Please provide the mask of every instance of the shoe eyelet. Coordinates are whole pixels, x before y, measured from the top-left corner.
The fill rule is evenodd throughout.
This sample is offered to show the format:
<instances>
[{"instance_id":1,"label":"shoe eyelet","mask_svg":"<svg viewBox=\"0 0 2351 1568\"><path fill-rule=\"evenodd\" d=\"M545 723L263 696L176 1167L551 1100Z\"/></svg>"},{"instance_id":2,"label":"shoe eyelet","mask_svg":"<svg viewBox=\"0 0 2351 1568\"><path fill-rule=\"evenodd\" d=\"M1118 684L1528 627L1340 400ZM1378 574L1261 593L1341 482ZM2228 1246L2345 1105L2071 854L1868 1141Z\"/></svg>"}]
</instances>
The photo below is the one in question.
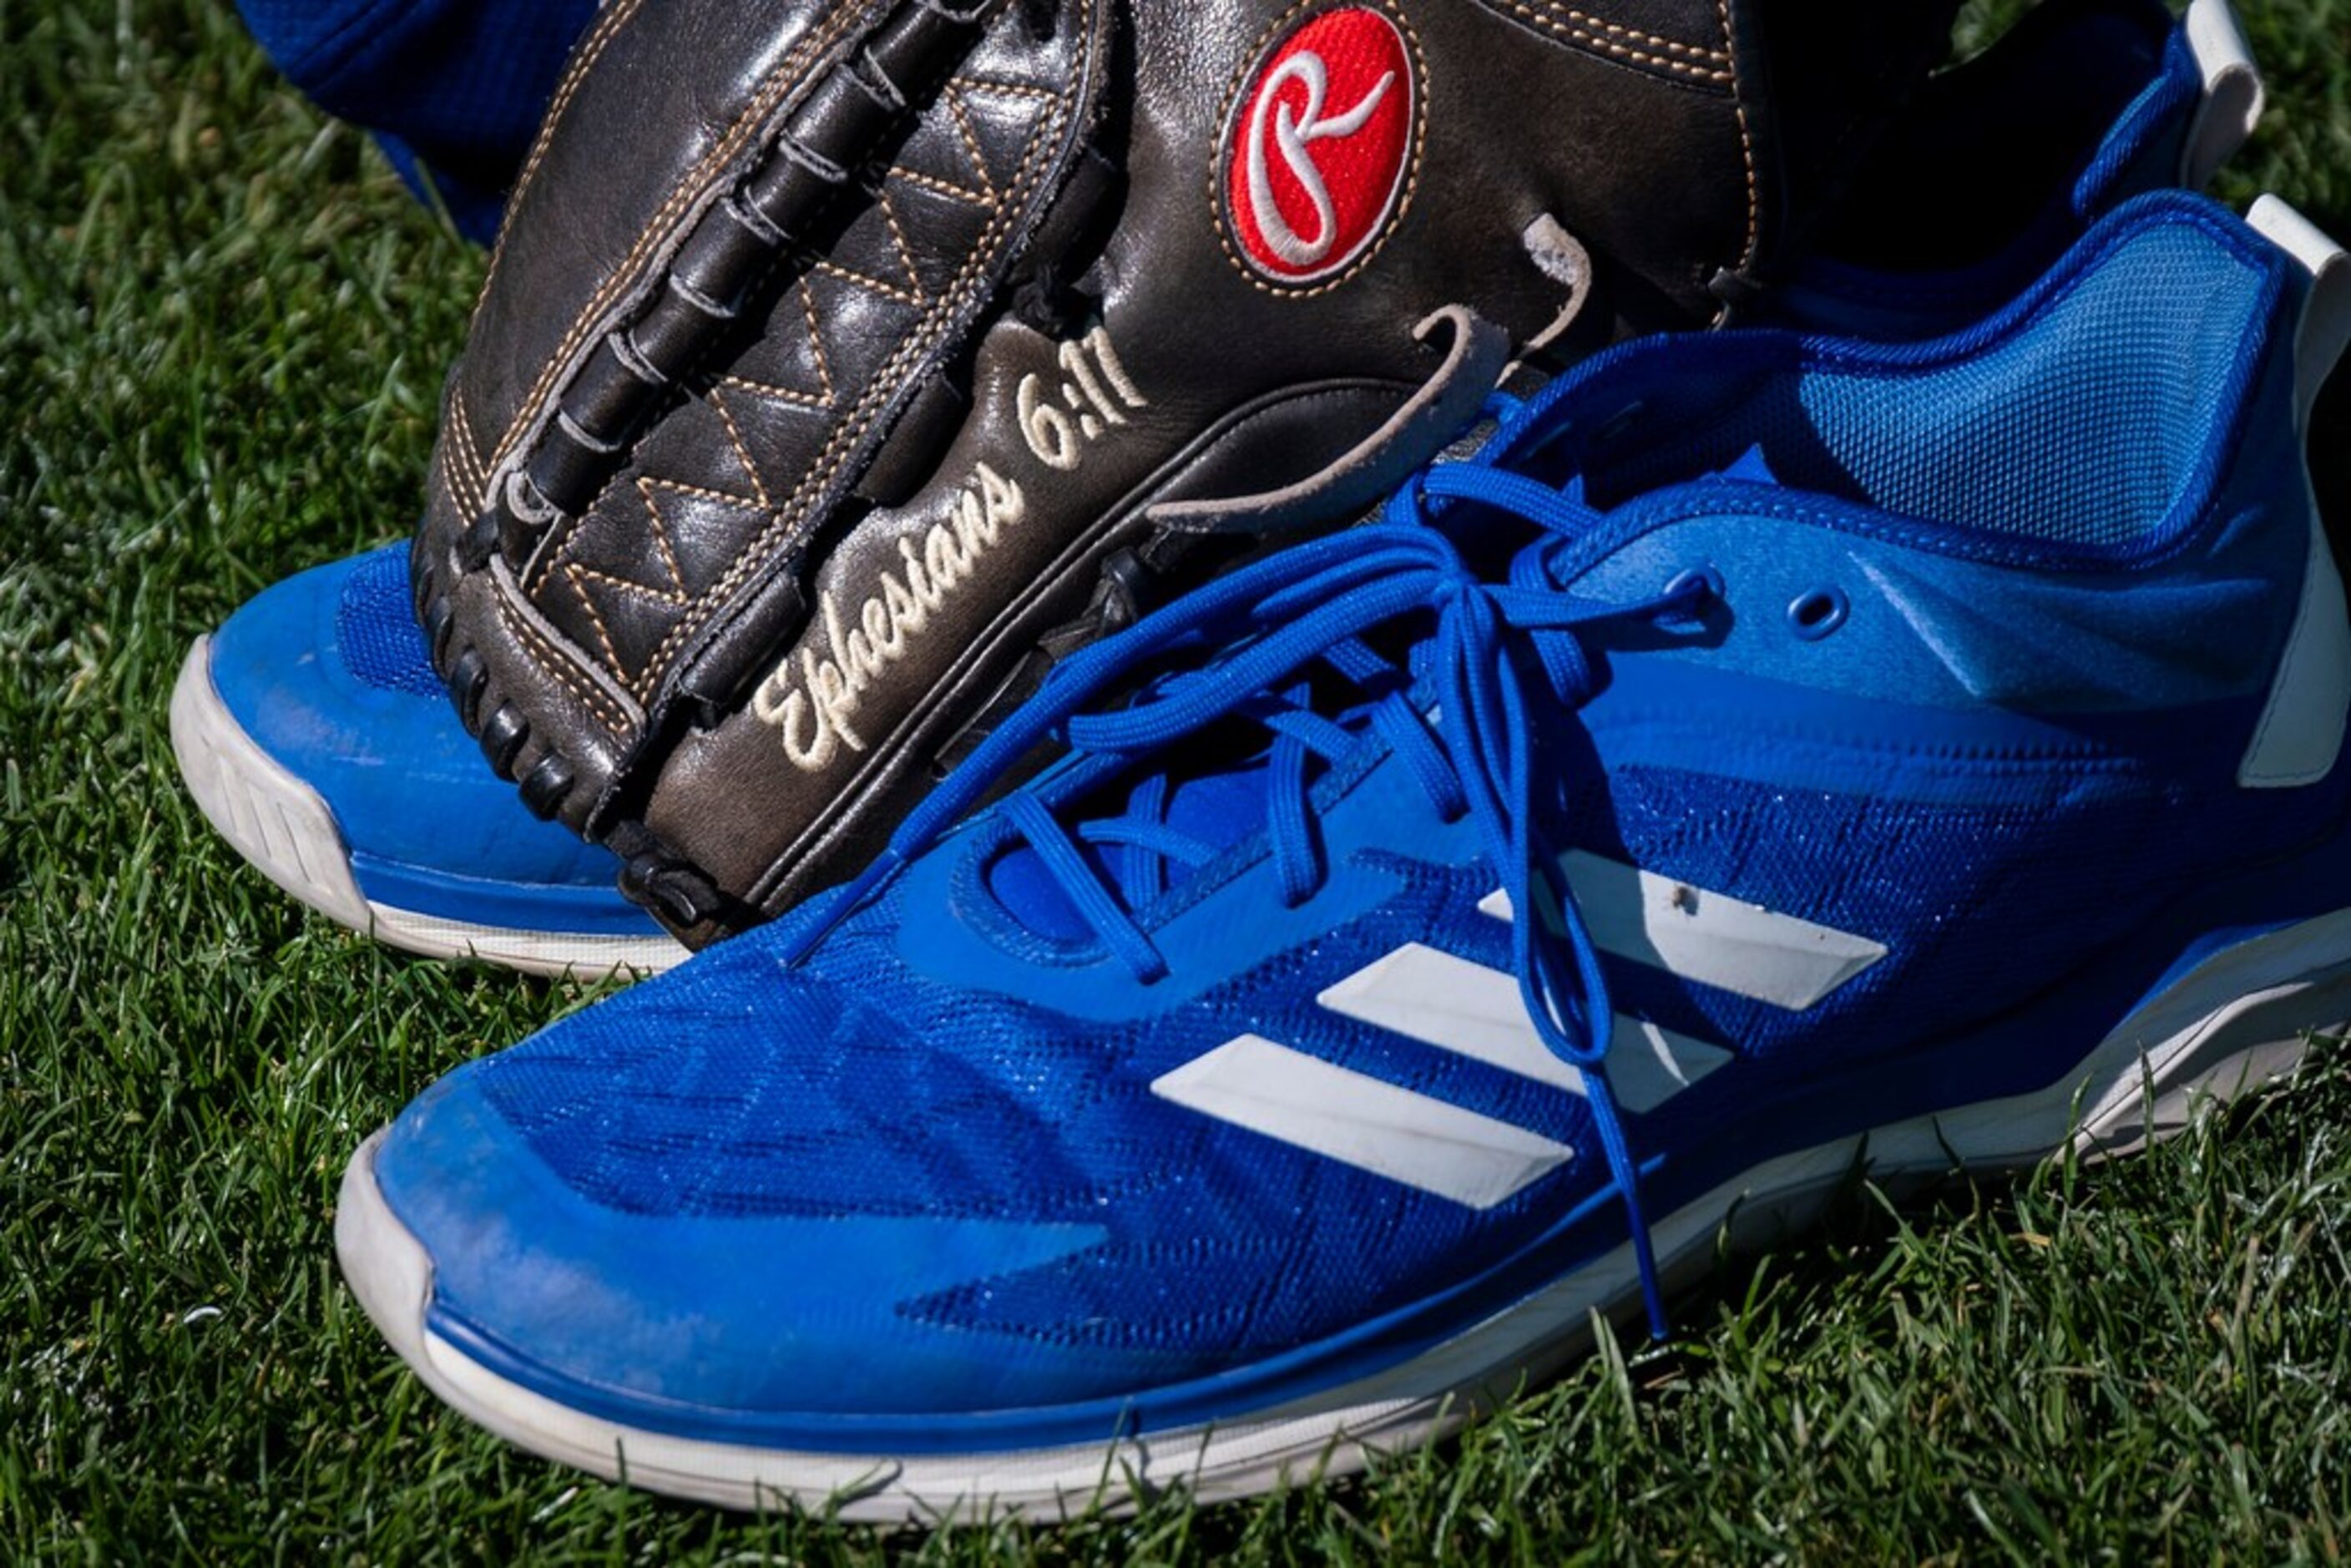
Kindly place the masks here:
<instances>
[{"instance_id":1,"label":"shoe eyelet","mask_svg":"<svg viewBox=\"0 0 2351 1568\"><path fill-rule=\"evenodd\" d=\"M1727 587L1719 571L1709 563L1678 572L1664 588L1661 597L1669 600L1696 589L1700 592L1699 601L1685 612L1662 624L1667 631L1698 632L1707 629L1707 609L1708 605L1727 605Z\"/></svg>"},{"instance_id":2,"label":"shoe eyelet","mask_svg":"<svg viewBox=\"0 0 2351 1568\"><path fill-rule=\"evenodd\" d=\"M1724 599L1727 591L1723 578L1718 570L1710 564L1702 564L1698 567L1683 570L1675 576L1664 588L1664 597L1671 598L1686 591L1694 586L1703 588L1708 597L1717 601Z\"/></svg>"},{"instance_id":3,"label":"shoe eyelet","mask_svg":"<svg viewBox=\"0 0 2351 1568\"><path fill-rule=\"evenodd\" d=\"M1787 612L1791 629L1799 639L1808 642L1820 641L1834 633L1844 625L1850 613L1850 601L1842 590L1831 587L1813 591L1802 595L1791 603Z\"/></svg>"}]
</instances>

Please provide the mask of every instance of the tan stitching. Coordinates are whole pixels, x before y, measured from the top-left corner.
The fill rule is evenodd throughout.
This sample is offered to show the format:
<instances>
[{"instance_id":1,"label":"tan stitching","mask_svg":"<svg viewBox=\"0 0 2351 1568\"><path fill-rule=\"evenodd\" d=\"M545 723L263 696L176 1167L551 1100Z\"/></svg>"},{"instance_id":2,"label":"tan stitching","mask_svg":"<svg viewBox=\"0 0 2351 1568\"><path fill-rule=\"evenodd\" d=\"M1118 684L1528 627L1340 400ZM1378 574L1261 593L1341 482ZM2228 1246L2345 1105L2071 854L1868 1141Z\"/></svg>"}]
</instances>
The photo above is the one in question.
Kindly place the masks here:
<instances>
[{"instance_id":1,"label":"tan stitching","mask_svg":"<svg viewBox=\"0 0 2351 1568\"><path fill-rule=\"evenodd\" d=\"M742 499L670 482L640 477L636 482L647 517L649 531L661 557L662 567L670 580L667 587L658 587L574 562L566 562L563 571L576 599L590 621L606 656L605 664L642 698L635 681L627 677L601 608L585 586L590 580L612 590L677 609L686 608L691 602L665 520L653 497L656 486L674 492L720 500L754 511Z\"/></svg>"},{"instance_id":2,"label":"tan stitching","mask_svg":"<svg viewBox=\"0 0 2351 1568\"><path fill-rule=\"evenodd\" d=\"M636 482L649 506L652 499L651 492L656 490L726 505L745 511L763 513L772 508L750 497L709 487L692 485L674 480L642 476ZM682 575L674 559L672 556L667 564L672 576L683 584ZM669 553L664 543L664 555Z\"/></svg>"},{"instance_id":3,"label":"tan stitching","mask_svg":"<svg viewBox=\"0 0 2351 1568\"><path fill-rule=\"evenodd\" d=\"M964 76L956 78L956 84L966 92L985 92L1038 102L1059 102L1067 96L1056 89L1030 85L1007 82L993 78Z\"/></svg>"},{"instance_id":4,"label":"tan stitching","mask_svg":"<svg viewBox=\"0 0 2351 1568\"><path fill-rule=\"evenodd\" d=\"M956 81L951 81L942 94L942 100L947 107L989 205L1001 205L1002 195L995 182L978 137L970 120L968 110L962 99Z\"/></svg>"},{"instance_id":5,"label":"tan stitching","mask_svg":"<svg viewBox=\"0 0 2351 1568\"><path fill-rule=\"evenodd\" d=\"M716 604L734 594L752 571L767 566L780 535L799 522L799 512L831 479L832 472L870 420L874 406L890 396L903 372L903 366L923 348L927 330L909 332L887 364L869 381L865 394L840 424L786 503L758 537L738 554L727 571L666 636L639 676L643 687L650 688L682 643L698 632ZM994 244L1019 204L1018 194L1025 189L1060 137L1074 103L1066 94L1048 95L1061 110L1038 128L1010 187L1011 197L1000 204L943 298L951 302L987 267ZM1091 26L1096 6L1089 0L1077 25L1082 30Z\"/></svg>"},{"instance_id":6,"label":"tan stitching","mask_svg":"<svg viewBox=\"0 0 2351 1568\"><path fill-rule=\"evenodd\" d=\"M941 196L985 207L992 207L996 202L992 195L956 185L949 182L901 167L889 170L884 180L928 191Z\"/></svg>"},{"instance_id":7,"label":"tan stitching","mask_svg":"<svg viewBox=\"0 0 2351 1568\"><path fill-rule=\"evenodd\" d=\"M501 622L541 668L549 674L616 737L630 727L625 711L577 668L570 653L559 648L522 618L503 592L494 594Z\"/></svg>"},{"instance_id":8,"label":"tan stitching","mask_svg":"<svg viewBox=\"0 0 2351 1568\"><path fill-rule=\"evenodd\" d=\"M1418 79L1416 85L1412 160L1402 192L1377 240L1341 273L1309 286L1286 285L1267 277L1240 253L1230 233L1224 187L1241 97L1255 79L1276 39L1295 19L1322 0L1301 0L1263 32L1254 51L1245 58L1228 89L1217 155L1209 162L1208 195L1219 246L1244 280L1259 292L1282 299L1309 299L1328 294L1353 280L1381 255L1409 213L1421 181L1426 152L1428 66L1424 46L1407 17L1389 0L1380 0L1381 7L1396 26L1411 49Z\"/></svg>"},{"instance_id":9,"label":"tan stitching","mask_svg":"<svg viewBox=\"0 0 2351 1568\"><path fill-rule=\"evenodd\" d=\"M455 472L454 457L444 450L439 456L439 471L443 488L448 498L453 511L461 518L474 509Z\"/></svg>"},{"instance_id":10,"label":"tan stitching","mask_svg":"<svg viewBox=\"0 0 2351 1568\"><path fill-rule=\"evenodd\" d=\"M820 391L813 392L776 385L733 374L720 378L719 387L738 389L767 399L794 406L820 410L834 407L839 392L822 341L813 290L804 277L798 284L803 305L803 315ZM727 416L730 434L735 433L731 416Z\"/></svg>"},{"instance_id":11,"label":"tan stitching","mask_svg":"<svg viewBox=\"0 0 2351 1568\"><path fill-rule=\"evenodd\" d=\"M928 301L920 276L914 255L886 187L875 193L875 202L888 228L907 276L910 288L917 303L927 305Z\"/></svg>"},{"instance_id":12,"label":"tan stitching","mask_svg":"<svg viewBox=\"0 0 2351 1568\"><path fill-rule=\"evenodd\" d=\"M463 422L459 457L469 486L469 509L479 510L486 501L491 476L482 463L476 434L472 423L470 409L460 391L454 400L455 411Z\"/></svg>"},{"instance_id":13,"label":"tan stitching","mask_svg":"<svg viewBox=\"0 0 2351 1568\"><path fill-rule=\"evenodd\" d=\"M678 587L662 588L598 570L575 562L566 568L566 575L591 615L595 613L592 602L587 597L581 584L593 581L618 592L677 608L690 603L690 597ZM608 643L606 651L609 656L612 652Z\"/></svg>"},{"instance_id":14,"label":"tan stitching","mask_svg":"<svg viewBox=\"0 0 2351 1568\"><path fill-rule=\"evenodd\" d=\"M680 610L690 610L695 602L684 583L682 569L675 556L667 523L655 500L655 490L700 498L758 517L770 508L744 497L675 481L640 476L637 485L650 520L651 530L672 585L667 591L573 562L564 567L568 580L595 625L606 651L608 669L642 702L647 699L653 664L632 676L623 670L605 622L583 586L583 579L591 579L614 589Z\"/></svg>"},{"instance_id":15,"label":"tan stitching","mask_svg":"<svg viewBox=\"0 0 2351 1568\"><path fill-rule=\"evenodd\" d=\"M831 277L910 308L920 308L925 302L898 287L831 261L819 259L809 269L810 274Z\"/></svg>"},{"instance_id":16,"label":"tan stitching","mask_svg":"<svg viewBox=\"0 0 2351 1568\"><path fill-rule=\"evenodd\" d=\"M865 7L841 6L823 24L813 30L769 76L758 98L739 116L726 136L681 180L651 220L641 228L634 246L580 313L557 350L549 359L528 394L519 402L514 421L499 443L492 466L503 465L580 345L616 298L642 281L635 276L647 256L667 239L672 227L700 198L722 167L733 162L782 101L806 82L810 58L826 53Z\"/></svg>"},{"instance_id":17,"label":"tan stitching","mask_svg":"<svg viewBox=\"0 0 2351 1568\"><path fill-rule=\"evenodd\" d=\"M465 425L462 398L454 395L436 453L442 481L454 510L462 517L479 510L480 497L466 470L461 446L469 437Z\"/></svg>"},{"instance_id":18,"label":"tan stitching","mask_svg":"<svg viewBox=\"0 0 2351 1568\"><path fill-rule=\"evenodd\" d=\"M1693 79L1717 84L1731 84L1736 79L1729 68L1706 69L1691 62L1633 47L1566 19L1552 8L1540 8L1522 0L1484 0L1485 4L1505 9L1573 44L1600 51L1637 65ZM1729 65L1731 57L1708 53L1697 57Z\"/></svg>"},{"instance_id":19,"label":"tan stitching","mask_svg":"<svg viewBox=\"0 0 2351 1568\"><path fill-rule=\"evenodd\" d=\"M444 444L454 467L455 483L450 493L460 500L466 510L477 509L487 479L477 471L478 455L473 448L472 431L462 388L453 388Z\"/></svg>"},{"instance_id":20,"label":"tan stitching","mask_svg":"<svg viewBox=\"0 0 2351 1568\"><path fill-rule=\"evenodd\" d=\"M670 587L660 588L572 562L565 566L564 572L574 596L590 619L605 655L606 667L618 674L623 666L600 608L585 585L591 580L613 591L678 609L691 604L668 538L666 527L646 481L638 481L650 522L651 530L663 557L663 566L672 580ZM623 683L637 695L636 683L623 676Z\"/></svg>"},{"instance_id":21,"label":"tan stitching","mask_svg":"<svg viewBox=\"0 0 2351 1568\"><path fill-rule=\"evenodd\" d=\"M673 585L674 598L681 601L688 599L682 570L676 559L667 524L653 498L653 482L641 477L638 486L651 521L652 531L664 567Z\"/></svg>"},{"instance_id":22,"label":"tan stitching","mask_svg":"<svg viewBox=\"0 0 2351 1568\"><path fill-rule=\"evenodd\" d=\"M1729 48L1714 49L1673 39L1609 21L1552 0L1539 0L1544 8L1582 28L1680 56L1728 65L1733 57Z\"/></svg>"},{"instance_id":23,"label":"tan stitching","mask_svg":"<svg viewBox=\"0 0 2351 1568\"><path fill-rule=\"evenodd\" d=\"M1761 244L1760 181L1754 143L1743 86L1734 71L1731 83L1733 106L1740 138L1747 189L1747 234L1740 270L1752 269L1760 256ZM1735 40L1729 0L1717 0L1726 54L1734 47Z\"/></svg>"},{"instance_id":24,"label":"tan stitching","mask_svg":"<svg viewBox=\"0 0 2351 1568\"><path fill-rule=\"evenodd\" d=\"M799 283L805 321L807 326L813 359L820 379L828 406L838 397L837 386L823 340L812 287L803 277Z\"/></svg>"},{"instance_id":25,"label":"tan stitching","mask_svg":"<svg viewBox=\"0 0 2351 1568\"><path fill-rule=\"evenodd\" d=\"M761 510L769 509L770 503L766 486L720 388L714 387L705 400L722 423L736 456L753 489L750 504Z\"/></svg>"},{"instance_id":26,"label":"tan stitching","mask_svg":"<svg viewBox=\"0 0 2351 1568\"><path fill-rule=\"evenodd\" d=\"M609 671L619 672L622 663L605 621L582 580L584 576L596 575L573 563L564 568L564 575L574 598L590 622L604 657L604 664ZM633 684L624 680L623 684L634 690Z\"/></svg>"}]
</instances>

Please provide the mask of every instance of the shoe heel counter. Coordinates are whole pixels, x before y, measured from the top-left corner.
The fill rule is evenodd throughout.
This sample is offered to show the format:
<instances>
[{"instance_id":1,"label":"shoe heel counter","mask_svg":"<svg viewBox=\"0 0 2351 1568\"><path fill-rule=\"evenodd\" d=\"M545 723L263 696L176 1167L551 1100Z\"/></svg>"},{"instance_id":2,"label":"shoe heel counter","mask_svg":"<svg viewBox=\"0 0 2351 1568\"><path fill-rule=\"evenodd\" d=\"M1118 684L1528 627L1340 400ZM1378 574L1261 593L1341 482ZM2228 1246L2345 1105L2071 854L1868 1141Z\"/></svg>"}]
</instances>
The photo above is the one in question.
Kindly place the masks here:
<instances>
[{"instance_id":1,"label":"shoe heel counter","mask_svg":"<svg viewBox=\"0 0 2351 1568\"><path fill-rule=\"evenodd\" d=\"M2319 508L2308 455L2313 414L2325 382L2351 342L2351 255L2281 199L2264 195L2249 214L2252 226L2290 259L2300 308L2293 340L2292 434L2300 507L2309 540L2299 601L2271 691L2238 777L2246 789L2293 789L2321 782L2335 773L2351 718L2351 606L2347 606L2339 566Z\"/></svg>"}]
</instances>

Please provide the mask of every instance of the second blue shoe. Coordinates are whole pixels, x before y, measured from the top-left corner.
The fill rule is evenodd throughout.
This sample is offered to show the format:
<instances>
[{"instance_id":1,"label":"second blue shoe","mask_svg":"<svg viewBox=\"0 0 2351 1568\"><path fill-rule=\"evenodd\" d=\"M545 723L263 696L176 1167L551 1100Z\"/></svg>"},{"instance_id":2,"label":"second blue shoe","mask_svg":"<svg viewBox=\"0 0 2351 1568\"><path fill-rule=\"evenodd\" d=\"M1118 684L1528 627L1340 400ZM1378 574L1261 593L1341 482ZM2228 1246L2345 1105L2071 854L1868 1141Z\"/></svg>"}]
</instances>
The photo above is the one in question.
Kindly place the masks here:
<instances>
[{"instance_id":1,"label":"second blue shoe","mask_svg":"<svg viewBox=\"0 0 2351 1568\"><path fill-rule=\"evenodd\" d=\"M458 723L407 605L406 547L394 546L296 576L266 591L190 651L171 701L171 733L184 783L210 821L248 862L313 910L402 949L435 957L470 957L532 972L600 976L620 968L653 971L677 962L684 951L614 889L619 864L609 852L530 817Z\"/></svg>"}]
</instances>

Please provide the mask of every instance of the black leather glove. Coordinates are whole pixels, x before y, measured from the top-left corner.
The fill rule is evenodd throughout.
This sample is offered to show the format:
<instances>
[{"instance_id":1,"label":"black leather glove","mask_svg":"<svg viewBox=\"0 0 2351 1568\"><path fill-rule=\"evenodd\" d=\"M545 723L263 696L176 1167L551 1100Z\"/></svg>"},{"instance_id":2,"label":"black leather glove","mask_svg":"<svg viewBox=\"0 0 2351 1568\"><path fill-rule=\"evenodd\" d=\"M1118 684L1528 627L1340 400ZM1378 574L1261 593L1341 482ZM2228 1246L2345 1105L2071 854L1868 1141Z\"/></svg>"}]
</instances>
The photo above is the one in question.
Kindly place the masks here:
<instances>
[{"instance_id":1,"label":"black leather glove","mask_svg":"<svg viewBox=\"0 0 2351 1568\"><path fill-rule=\"evenodd\" d=\"M580 47L517 194L446 411L415 568L419 611L467 725L534 808L616 848L631 863L624 883L687 941L701 943L783 909L858 869L921 793L1051 662L1268 540L1345 523L1473 421L1488 392L1630 332L1712 322L1755 295L1876 125L1942 50L1949 0L1380 0L1275 4L1227 0L613 0Z\"/></svg>"}]
</instances>

